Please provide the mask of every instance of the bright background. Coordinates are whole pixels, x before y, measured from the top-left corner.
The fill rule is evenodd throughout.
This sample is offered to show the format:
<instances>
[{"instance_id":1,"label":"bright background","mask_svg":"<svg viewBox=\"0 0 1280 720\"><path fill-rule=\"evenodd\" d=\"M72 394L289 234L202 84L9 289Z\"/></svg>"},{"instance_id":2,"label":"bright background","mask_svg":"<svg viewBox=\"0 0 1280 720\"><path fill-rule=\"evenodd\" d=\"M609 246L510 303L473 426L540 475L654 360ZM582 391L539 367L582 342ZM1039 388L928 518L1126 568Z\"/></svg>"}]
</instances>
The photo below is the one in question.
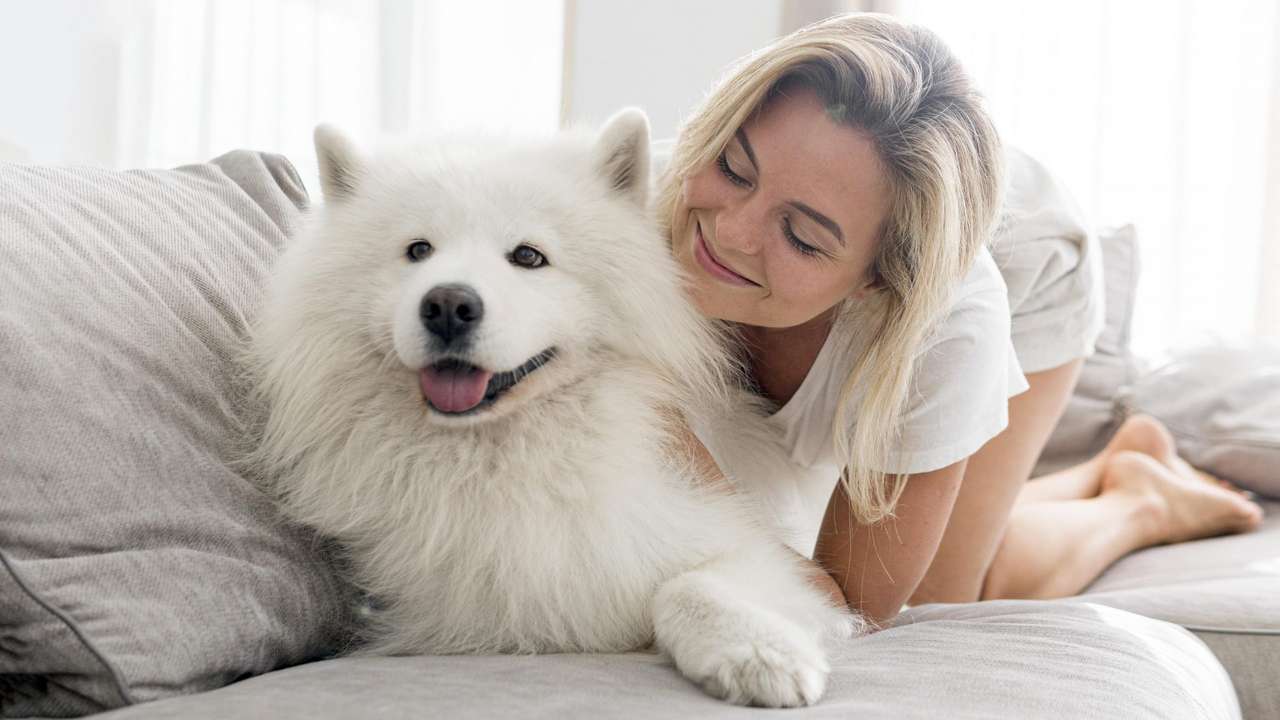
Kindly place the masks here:
<instances>
[{"instance_id":1,"label":"bright background","mask_svg":"<svg viewBox=\"0 0 1280 720\"><path fill-rule=\"evenodd\" d=\"M1133 222L1138 228L1143 269L1134 329L1136 350L1151 357L1175 345L1280 332L1280 0L650 0L644 3L598 0L44 0L0 5L0 159L124 167L168 166L201 161L241 146L288 155L315 193L311 130L318 121L333 122L367 144L388 134L472 127L515 133L542 133L574 121L598 122L623 105L640 105L649 113L657 137L668 137L732 60L801 25L843 10L890 11L933 28L961 57L983 90L1004 137L1036 156L1060 176L1098 227Z\"/></svg>"}]
</instances>

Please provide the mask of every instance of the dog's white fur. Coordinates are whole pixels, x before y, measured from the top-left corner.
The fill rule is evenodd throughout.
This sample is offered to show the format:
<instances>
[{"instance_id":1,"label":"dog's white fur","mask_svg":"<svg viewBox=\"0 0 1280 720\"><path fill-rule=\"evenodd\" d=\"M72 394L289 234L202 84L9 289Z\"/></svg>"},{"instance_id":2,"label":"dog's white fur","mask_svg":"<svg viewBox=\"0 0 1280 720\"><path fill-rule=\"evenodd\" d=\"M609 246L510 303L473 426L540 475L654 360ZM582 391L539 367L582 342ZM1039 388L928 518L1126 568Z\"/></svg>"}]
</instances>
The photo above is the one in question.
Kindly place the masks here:
<instances>
[{"instance_id":1,"label":"dog's white fur","mask_svg":"<svg viewBox=\"0 0 1280 720\"><path fill-rule=\"evenodd\" d=\"M380 601L364 653L507 653L634 650L654 643L707 692L734 702L774 706L808 705L820 698L828 671L822 640L854 635L864 624L813 587L799 558L774 538L746 496L704 484L675 450L672 411L738 423L740 438L750 438L756 415L725 419L734 404L724 343L682 295L679 270L646 213L649 128L643 113L631 109L617 114L596 137L580 131L529 144L482 138L416 145L365 158L337 132L321 126L315 135L326 199L280 261L267 304L254 326L251 362L258 396L266 410L249 462L272 486L288 516L340 541L349 554L356 582ZM493 404L469 415L445 415L429 407L419 389L418 370L435 360L417 309L425 293L441 283L467 283L482 297L486 310L468 361L495 371L512 369L550 346L558 353ZM517 268L508 255L521 242L539 248L549 260L546 268ZM405 246L422 237L435 249L420 263L407 260Z\"/></svg>"}]
</instances>

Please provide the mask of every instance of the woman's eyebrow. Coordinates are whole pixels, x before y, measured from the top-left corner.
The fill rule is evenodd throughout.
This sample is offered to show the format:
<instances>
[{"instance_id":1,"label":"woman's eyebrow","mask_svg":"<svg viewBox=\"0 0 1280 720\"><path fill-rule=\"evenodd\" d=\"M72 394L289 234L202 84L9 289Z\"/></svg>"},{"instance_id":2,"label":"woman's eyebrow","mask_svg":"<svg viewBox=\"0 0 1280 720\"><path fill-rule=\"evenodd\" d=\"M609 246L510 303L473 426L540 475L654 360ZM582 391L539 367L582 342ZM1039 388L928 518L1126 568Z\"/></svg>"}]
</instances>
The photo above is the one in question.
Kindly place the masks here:
<instances>
[{"instance_id":1,"label":"woman's eyebrow","mask_svg":"<svg viewBox=\"0 0 1280 720\"><path fill-rule=\"evenodd\" d=\"M807 215L832 233L840 243L843 248L845 245L845 240L839 225L829 218L811 207L797 200L790 200L786 202L799 211Z\"/></svg>"},{"instance_id":2,"label":"woman's eyebrow","mask_svg":"<svg viewBox=\"0 0 1280 720\"><path fill-rule=\"evenodd\" d=\"M794 200L788 200L788 204L811 218L832 233L844 248L845 240L842 231L838 224L826 216L804 203ZM735 136L742 146L754 170L760 173L756 157L745 132L740 128L736 131Z\"/></svg>"}]
</instances>

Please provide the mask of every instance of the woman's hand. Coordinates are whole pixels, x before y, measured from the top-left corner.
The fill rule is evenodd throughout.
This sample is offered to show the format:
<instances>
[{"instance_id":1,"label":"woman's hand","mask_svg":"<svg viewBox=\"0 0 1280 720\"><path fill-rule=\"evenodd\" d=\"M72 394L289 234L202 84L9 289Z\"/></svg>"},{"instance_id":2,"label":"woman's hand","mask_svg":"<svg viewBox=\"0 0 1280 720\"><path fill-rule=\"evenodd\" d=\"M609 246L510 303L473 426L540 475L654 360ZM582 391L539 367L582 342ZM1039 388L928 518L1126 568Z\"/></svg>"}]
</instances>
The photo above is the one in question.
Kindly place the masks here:
<instances>
[{"instance_id":1,"label":"woman's hand","mask_svg":"<svg viewBox=\"0 0 1280 720\"><path fill-rule=\"evenodd\" d=\"M869 527L858 524L853 518L842 483L837 483L828 506L818 537L813 560L804 559L811 567L810 581L837 605L846 605L877 626L895 617L923 578L937 550L960 488L967 458L942 469L910 476L896 509L896 517ZM673 427L678 451L688 458L702 480L727 492L734 492L733 485L724 475L711 455L678 411L671 411L666 415Z\"/></svg>"}]
</instances>

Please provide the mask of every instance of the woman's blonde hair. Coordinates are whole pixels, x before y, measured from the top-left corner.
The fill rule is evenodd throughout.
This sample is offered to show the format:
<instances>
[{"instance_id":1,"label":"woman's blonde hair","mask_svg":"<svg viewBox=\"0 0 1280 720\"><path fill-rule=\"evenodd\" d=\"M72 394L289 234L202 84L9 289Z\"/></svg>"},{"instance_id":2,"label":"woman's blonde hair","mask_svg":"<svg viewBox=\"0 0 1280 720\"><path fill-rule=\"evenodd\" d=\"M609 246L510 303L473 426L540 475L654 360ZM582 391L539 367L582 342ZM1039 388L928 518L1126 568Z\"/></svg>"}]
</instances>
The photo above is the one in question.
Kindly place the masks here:
<instances>
[{"instance_id":1,"label":"woman's blonde hair","mask_svg":"<svg viewBox=\"0 0 1280 720\"><path fill-rule=\"evenodd\" d=\"M792 87L815 90L833 121L866 132L874 142L890 186L892 205L881 232L872 271L872 292L859 301L845 300L839 312L864 330L860 354L840 393L833 442L845 468L842 478L856 520L867 525L892 516L907 477L900 473L888 484L883 470L901 464L893 457L917 355L930 332L948 308L952 292L994 230L1003 188L1003 154L998 136L979 95L954 56L933 32L878 13L841 15L796 31L740 61L683 126L668 168L659 182L657 216L669 238L683 180L714 160L753 113ZM848 411L859 388L864 390L850 429Z\"/></svg>"}]
</instances>

